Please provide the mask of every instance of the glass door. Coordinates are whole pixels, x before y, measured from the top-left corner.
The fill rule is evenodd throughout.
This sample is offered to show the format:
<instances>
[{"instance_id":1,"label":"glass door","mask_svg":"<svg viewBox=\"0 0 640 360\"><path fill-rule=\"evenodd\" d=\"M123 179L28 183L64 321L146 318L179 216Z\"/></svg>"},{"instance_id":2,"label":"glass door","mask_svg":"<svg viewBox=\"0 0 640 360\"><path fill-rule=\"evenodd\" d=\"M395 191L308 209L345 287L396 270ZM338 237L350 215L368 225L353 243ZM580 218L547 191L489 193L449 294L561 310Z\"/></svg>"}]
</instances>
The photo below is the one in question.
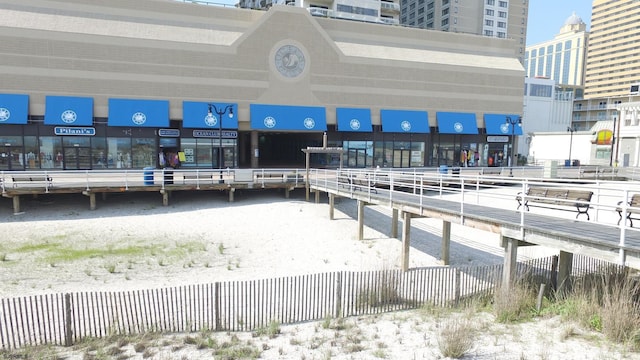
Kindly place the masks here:
<instances>
[{"instance_id":1,"label":"glass door","mask_svg":"<svg viewBox=\"0 0 640 360\"><path fill-rule=\"evenodd\" d=\"M410 167L411 154L411 150L394 150L393 165L394 168L406 168Z\"/></svg>"},{"instance_id":2,"label":"glass door","mask_svg":"<svg viewBox=\"0 0 640 360\"><path fill-rule=\"evenodd\" d=\"M87 147L64 147L63 168L66 170L82 170L91 169L91 149Z\"/></svg>"},{"instance_id":3,"label":"glass door","mask_svg":"<svg viewBox=\"0 0 640 360\"><path fill-rule=\"evenodd\" d=\"M11 147L9 146L0 146L0 170L10 170L11 168Z\"/></svg>"}]
</instances>

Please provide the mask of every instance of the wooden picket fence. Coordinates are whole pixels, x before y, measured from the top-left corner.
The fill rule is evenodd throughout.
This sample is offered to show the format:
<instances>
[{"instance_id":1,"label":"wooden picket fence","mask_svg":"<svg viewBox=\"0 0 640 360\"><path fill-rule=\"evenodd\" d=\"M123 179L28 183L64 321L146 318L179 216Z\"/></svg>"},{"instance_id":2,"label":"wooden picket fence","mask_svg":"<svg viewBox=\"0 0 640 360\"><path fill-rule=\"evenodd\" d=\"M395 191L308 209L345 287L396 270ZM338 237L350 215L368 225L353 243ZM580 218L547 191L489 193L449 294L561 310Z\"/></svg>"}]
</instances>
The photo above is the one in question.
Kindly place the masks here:
<instances>
[{"instance_id":1,"label":"wooden picket fence","mask_svg":"<svg viewBox=\"0 0 640 360\"><path fill-rule=\"evenodd\" d=\"M413 269L406 272L391 270L360 272L338 272L248 281L237 281L156 289L116 292L88 292L45 295L0 299L0 348L8 349L45 344L69 346L87 337L102 337L114 334L133 334L147 332L191 332L203 330L228 331L249 331L266 327L271 323L287 324L324 319L328 317L337 318L418 308L427 304L438 306L453 306L474 296L492 294L502 277L502 265L456 268L450 267L436 267ZM535 276L537 281L552 285L557 264L555 256L517 264L518 276ZM584 273L598 270L602 265L596 260L580 263L579 270L574 264L574 270Z\"/></svg>"}]
</instances>

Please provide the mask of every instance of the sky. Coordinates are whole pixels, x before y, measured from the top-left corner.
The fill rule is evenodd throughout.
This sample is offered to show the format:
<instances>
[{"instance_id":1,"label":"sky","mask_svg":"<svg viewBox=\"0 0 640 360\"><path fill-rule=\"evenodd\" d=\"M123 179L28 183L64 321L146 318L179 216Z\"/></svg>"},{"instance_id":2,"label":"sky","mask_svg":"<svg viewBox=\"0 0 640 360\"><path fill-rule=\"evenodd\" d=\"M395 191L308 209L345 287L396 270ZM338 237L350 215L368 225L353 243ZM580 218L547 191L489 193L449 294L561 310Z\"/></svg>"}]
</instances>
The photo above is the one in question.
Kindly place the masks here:
<instances>
[{"instance_id":1,"label":"sky","mask_svg":"<svg viewBox=\"0 0 640 360\"><path fill-rule=\"evenodd\" d=\"M590 31L590 24L592 0L529 0L529 12L526 42L527 46L532 45L553 39L568 18L575 12L587 25L587 31Z\"/></svg>"}]
</instances>

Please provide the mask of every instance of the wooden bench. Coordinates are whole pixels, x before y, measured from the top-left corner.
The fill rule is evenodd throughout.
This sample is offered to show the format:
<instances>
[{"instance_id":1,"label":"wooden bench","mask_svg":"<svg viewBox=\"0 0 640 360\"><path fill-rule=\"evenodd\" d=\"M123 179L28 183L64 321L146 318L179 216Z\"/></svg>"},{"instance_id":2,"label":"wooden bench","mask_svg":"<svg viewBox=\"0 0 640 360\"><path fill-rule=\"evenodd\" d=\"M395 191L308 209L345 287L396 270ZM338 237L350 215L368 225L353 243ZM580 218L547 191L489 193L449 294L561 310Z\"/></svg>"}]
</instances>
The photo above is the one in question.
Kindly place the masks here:
<instances>
[{"instance_id":1,"label":"wooden bench","mask_svg":"<svg viewBox=\"0 0 640 360\"><path fill-rule=\"evenodd\" d=\"M377 193L376 184L375 182L370 180L368 176L364 175L365 176L360 176L355 174L341 173L338 176L338 181L339 185L342 185L346 187L351 187L355 190L361 190L370 188L372 192Z\"/></svg>"},{"instance_id":2,"label":"wooden bench","mask_svg":"<svg viewBox=\"0 0 640 360\"><path fill-rule=\"evenodd\" d=\"M479 173L479 175L501 175L502 169L501 167L483 167Z\"/></svg>"},{"instance_id":3,"label":"wooden bench","mask_svg":"<svg viewBox=\"0 0 640 360\"><path fill-rule=\"evenodd\" d=\"M631 196L631 200L627 202L626 217L629 221L631 227L633 227L632 219L640 220L640 217L632 217L633 214L640 214L640 194L635 194ZM616 210L620 217L617 223L619 225L623 217L623 211L624 209L620 206L623 204L623 200L617 203L618 208L617 206Z\"/></svg>"},{"instance_id":4,"label":"wooden bench","mask_svg":"<svg viewBox=\"0 0 640 360\"><path fill-rule=\"evenodd\" d=\"M185 184L193 182L198 183L207 182L215 183L216 177L215 179L214 174L189 173L187 174L183 174L183 184Z\"/></svg>"},{"instance_id":5,"label":"wooden bench","mask_svg":"<svg viewBox=\"0 0 640 360\"><path fill-rule=\"evenodd\" d=\"M527 189L524 195L520 192L516 197L518 204L518 210L522 205L528 212L530 207L537 207L561 210L570 211L574 209L578 212L575 219L577 219L579 215L583 214L587 216L587 220L590 220L588 212L590 208L590 203L593 192L585 190L565 189L552 187L532 186ZM546 205L556 205L554 206L544 206Z\"/></svg>"},{"instance_id":6,"label":"wooden bench","mask_svg":"<svg viewBox=\"0 0 640 360\"><path fill-rule=\"evenodd\" d=\"M34 174L32 175L16 175L12 176L13 187L16 188L21 183L37 185L42 186L43 184L46 188L53 186L53 181L51 177L47 175L40 175Z\"/></svg>"},{"instance_id":7,"label":"wooden bench","mask_svg":"<svg viewBox=\"0 0 640 360\"><path fill-rule=\"evenodd\" d=\"M272 181L283 182L286 180L286 174L281 172L256 172L255 174L256 178L256 182Z\"/></svg>"}]
</instances>

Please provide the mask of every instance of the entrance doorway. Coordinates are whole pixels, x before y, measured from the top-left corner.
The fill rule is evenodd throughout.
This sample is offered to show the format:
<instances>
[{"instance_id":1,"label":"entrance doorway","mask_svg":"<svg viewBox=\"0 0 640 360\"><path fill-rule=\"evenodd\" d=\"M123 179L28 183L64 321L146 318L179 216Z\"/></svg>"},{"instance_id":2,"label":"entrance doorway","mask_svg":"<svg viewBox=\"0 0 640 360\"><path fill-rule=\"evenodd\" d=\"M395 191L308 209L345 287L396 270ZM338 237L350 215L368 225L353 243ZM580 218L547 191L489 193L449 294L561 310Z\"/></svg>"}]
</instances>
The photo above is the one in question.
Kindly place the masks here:
<instances>
[{"instance_id":1,"label":"entrance doorway","mask_svg":"<svg viewBox=\"0 0 640 360\"><path fill-rule=\"evenodd\" d=\"M91 169L91 149L88 147L64 147L63 150L63 169L68 170L86 170Z\"/></svg>"},{"instance_id":2,"label":"entrance doorway","mask_svg":"<svg viewBox=\"0 0 640 360\"><path fill-rule=\"evenodd\" d=\"M409 150L394 150L393 165L393 167L402 168L409 168L410 166L410 161L411 151Z\"/></svg>"}]
</instances>

